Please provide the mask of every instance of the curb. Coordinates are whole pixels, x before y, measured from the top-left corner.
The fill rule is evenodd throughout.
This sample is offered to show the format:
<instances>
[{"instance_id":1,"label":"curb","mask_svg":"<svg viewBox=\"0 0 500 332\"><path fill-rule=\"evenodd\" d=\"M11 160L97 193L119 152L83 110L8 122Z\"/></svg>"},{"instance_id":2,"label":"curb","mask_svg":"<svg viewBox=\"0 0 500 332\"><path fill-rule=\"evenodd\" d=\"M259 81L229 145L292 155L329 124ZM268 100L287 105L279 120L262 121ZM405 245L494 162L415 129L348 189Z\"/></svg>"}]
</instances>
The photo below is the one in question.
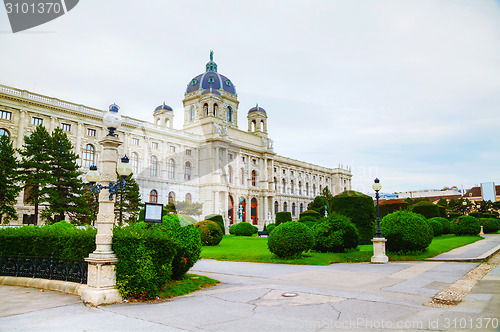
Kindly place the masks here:
<instances>
[{"instance_id":1,"label":"curb","mask_svg":"<svg viewBox=\"0 0 500 332\"><path fill-rule=\"evenodd\" d=\"M41 279L37 278L18 277L4 276L0 276L0 285L17 286L35 288L45 289L46 290L57 291L73 295L80 296L82 293L88 286L85 284L56 280Z\"/></svg>"},{"instance_id":2,"label":"curb","mask_svg":"<svg viewBox=\"0 0 500 332\"><path fill-rule=\"evenodd\" d=\"M481 255L477 257L465 258L429 258L426 260L431 261L439 261L448 262L452 261L459 262L480 262L488 259L498 252L499 250L500 252L500 245L497 245L497 246L493 248Z\"/></svg>"}]
</instances>

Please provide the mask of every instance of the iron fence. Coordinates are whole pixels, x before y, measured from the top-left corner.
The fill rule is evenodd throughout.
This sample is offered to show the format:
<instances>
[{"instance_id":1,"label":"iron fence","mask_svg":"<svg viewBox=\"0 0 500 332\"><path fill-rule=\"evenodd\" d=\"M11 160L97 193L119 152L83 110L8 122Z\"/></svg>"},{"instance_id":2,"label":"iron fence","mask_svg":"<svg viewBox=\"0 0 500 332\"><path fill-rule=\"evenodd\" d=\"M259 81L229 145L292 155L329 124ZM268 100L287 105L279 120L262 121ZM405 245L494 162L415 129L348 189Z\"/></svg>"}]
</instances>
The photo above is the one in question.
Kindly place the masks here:
<instances>
[{"instance_id":1,"label":"iron fence","mask_svg":"<svg viewBox=\"0 0 500 332\"><path fill-rule=\"evenodd\" d=\"M86 284L87 282L87 268L88 264L84 261L78 261L66 260L54 258L53 254L50 258L43 257L21 256L6 256L0 255L0 276L8 276L38 278L76 282Z\"/></svg>"}]
</instances>

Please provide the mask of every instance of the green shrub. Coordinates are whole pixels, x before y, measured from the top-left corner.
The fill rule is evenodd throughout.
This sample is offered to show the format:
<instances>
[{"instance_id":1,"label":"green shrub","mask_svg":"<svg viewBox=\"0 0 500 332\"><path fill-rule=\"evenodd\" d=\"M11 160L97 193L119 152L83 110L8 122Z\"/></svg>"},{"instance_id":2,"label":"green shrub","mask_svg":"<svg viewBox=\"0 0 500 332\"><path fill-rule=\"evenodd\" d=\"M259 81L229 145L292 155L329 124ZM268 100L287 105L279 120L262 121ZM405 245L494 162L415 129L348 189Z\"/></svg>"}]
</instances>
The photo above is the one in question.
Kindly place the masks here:
<instances>
[{"instance_id":1,"label":"green shrub","mask_svg":"<svg viewBox=\"0 0 500 332\"><path fill-rule=\"evenodd\" d=\"M292 221L292 217L291 212L285 211L281 211L276 214L276 219L275 223L277 227L278 226L283 223L287 222Z\"/></svg>"},{"instance_id":2,"label":"green shrub","mask_svg":"<svg viewBox=\"0 0 500 332\"><path fill-rule=\"evenodd\" d=\"M440 218L441 217L437 217L429 219L428 220L429 225L432 226L434 238L443 234L443 225L441 221L436 219Z\"/></svg>"},{"instance_id":3,"label":"green shrub","mask_svg":"<svg viewBox=\"0 0 500 332\"><path fill-rule=\"evenodd\" d=\"M310 228L313 229L313 227L323 218L317 218L310 216L303 216L297 221L303 223Z\"/></svg>"},{"instance_id":4,"label":"green shrub","mask_svg":"<svg viewBox=\"0 0 500 332\"><path fill-rule=\"evenodd\" d=\"M423 215L407 211L398 211L384 217L380 223L382 234L387 240L386 246L389 251L398 252L424 251L429 245L433 238L433 230Z\"/></svg>"},{"instance_id":5,"label":"green shrub","mask_svg":"<svg viewBox=\"0 0 500 332\"><path fill-rule=\"evenodd\" d=\"M412 212L417 213L422 215L426 218L428 219L441 216L440 214L439 207L435 204L431 202L427 201L422 201L417 203L411 208Z\"/></svg>"},{"instance_id":6,"label":"green shrub","mask_svg":"<svg viewBox=\"0 0 500 332\"><path fill-rule=\"evenodd\" d=\"M451 224L449 220L441 217L435 217L427 220L430 221L439 221L441 224L443 229L442 234L450 234L451 232Z\"/></svg>"},{"instance_id":7,"label":"green shrub","mask_svg":"<svg viewBox=\"0 0 500 332\"><path fill-rule=\"evenodd\" d=\"M402 210L406 210L408 208L408 204L407 202L396 199L390 199L388 200L384 200L380 201L379 207L380 217L381 218L391 213Z\"/></svg>"},{"instance_id":8,"label":"green shrub","mask_svg":"<svg viewBox=\"0 0 500 332\"><path fill-rule=\"evenodd\" d=\"M233 235L235 234L234 230L235 230L237 224L234 224L230 226L228 232L229 230L229 234L233 234Z\"/></svg>"},{"instance_id":9,"label":"green shrub","mask_svg":"<svg viewBox=\"0 0 500 332\"><path fill-rule=\"evenodd\" d=\"M461 216L462 214L456 212L450 211L448 211L446 217L449 221L454 220Z\"/></svg>"},{"instance_id":10,"label":"green shrub","mask_svg":"<svg viewBox=\"0 0 500 332\"><path fill-rule=\"evenodd\" d=\"M181 227L187 226L189 225L193 225L198 221L192 217L188 215L182 214L172 214L168 213L163 215L172 215L177 216L178 219Z\"/></svg>"},{"instance_id":11,"label":"green shrub","mask_svg":"<svg viewBox=\"0 0 500 332\"><path fill-rule=\"evenodd\" d=\"M478 235L480 232L480 223L478 219L472 216L461 216L454 221L453 226L453 233L456 235Z\"/></svg>"},{"instance_id":12,"label":"green shrub","mask_svg":"<svg viewBox=\"0 0 500 332\"><path fill-rule=\"evenodd\" d=\"M205 220L209 220L213 221L217 223L221 229L223 236L225 233L225 228L224 221L222 215L212 214L205 216Z\"/></svg>"},{"instance_id":13,"label":"green shrub","mask_svg":"<svg viewBox=\"0 0 500 332\"><path fill-rule=\"evenodd\" d=\"M57 229L61 231L62 231L66 229L75 229L76 227L72 224L64 220L62 220L60 221L55 223L51 225L47 225L47 227L49 227L52 229Z\"/></svg>"},{"instance_id":14,"label":"green shrub","mask_svg":"<svg viewBox=\"0 0 500 332\"><path fill-rule=\"evenodd\" d=\"M498 213L487 213L481 212L483 213L475 212L470 212L469 215L472 216L479 218L480 217L481 219L498 218Z\"/></svg>"},{"instance_id":15,"label":"green shrub","mask_svg":"<svg viewBox=\"0 0 500 332\"><path fill-rule=\"evenodd\" d=\"M300 212L299 219L300 219L304 217L311 217L315 219L319 219L323 217L318 211L312 210L306 210L301 213Z\"/></svg>"},{"instance_id":16,"label":"green shrub","mask_svg":"<svg viewBox=\"0 0 500 332\"><path fill-rule=\"evenodd\" d=\"M300 256L305 251L309 251L314 243L314 239L312 231L308 227L301 223L295 222L286 222L276 227L270 234L268 238L268 247L271 252L281 258L291 258Z\"/></svg>"},{"instance_id":17,"label":"green shrub","mask_svg":"<svg viewBox=\"0 0 500 332\"><path fill-rule=\"evenodd\" d=\"M447 214L447 212L446 207L438 205L439 213L440 213L440 217L445 218L446 218Z\"/></svg>"},{"instance_id":18,"label":"green shrub","mask_svg":"<svg viewBox=\"0 0 500 332\"><path fill-rule=\"evenodd\" d=\"M484 218L486 219L481 219L483 227L483 232L486 233L497 233L500 229L500 220L492 218Z\"/></svg>"},{"instance_id":19,"label":"green shrub","mask_svg":"<svg viewBox=\"0 0 500 332\"><path fill-rule=\"evenodd\" d=\"M179 217L176 215L166 215L163 218L163 222L154 229L164 232L177 242L177 251L172 263L172 279L180 280L200 258L202 248L202 244L200 234L193 224L181 227ZM138 223L135 227L141 227Z\"/></svg>"},{"instance_id":20,"label":"green shrub","mask_svg":"<svg viewBox=\"0 0 500 332\"><path fill-rule=\"evenodd\" d=\"M237 236L251 236L256 233L255 228L256 227L247 222L241 222L232 226L233 230L233 234Z\"/></svg>"},{"instance_id":21,"label":"green shrub","mask_svg":"<svg viewBox=\"0 0 500 332\"><path fill-rule=\"evenodd\" d=\"M252 230L252 235L255 234L259 233L258 232L258 227L254 225L252 225L253 229Z\"/></svg>"},{"instance_id":22,"label":"green shrub","mask_svg":"<svg viewBox=\"0 0 500 332\"><path fill-rule=\"evenodd\" d=\"M348 217L335 213L331 213L328 217L319 222L313 227L313 231L315 242L313 249L320 252L335 252L340 253L345 252L346 249L353 249L357 247L359 238L357 230Z\"/></svg>"},{"instance_id":23,"label":"green shrub","mask_svg":"<svg viewBox=\"0 0 500 332\"><path fill-rule=\"evenodd\" d=\"M277 226L273 223L269 223L271 224L267 225L266 229L268 232L272 232L275 228Z\"/></svg>"},{"instance_id":24,"label":"green shrub","mask_svg":"<svg viewBox=\"0 0 500 332\"><path fill-rule=\"evenodd\" d=\"M130 227L115 227L113 231L113 249L118 259L116 265L116 271L117 289L124 298L133 297L138 297L146 299L151 299L156 297L163 286L170 278L172 274L172 262L176 254L177 243L166 234L158 231L146 229L134 228Z\"/></svg>"},{"instance_id":25,"label":"green shrub","mask_svg":"<svg viewBox=\"0 0 500 332\"><path fill-rule=\"evenodd\" d=\"M209 220L205 220L199 222L194 225L197 230L199 231L202 244L206 246L213 246L218 245L221 241L223 237L223 233L219 226L213 221Z\"/></svg>"},{"instance_id":26,"label":"green shrub","mask_svg":"<svg viewBox=\"0 0 500 332\"><path fill-rule=\"evenodd\" d=\"M359 244L372 244L371 240L375 233L376 223L375 214L376 212L374 203L372 197L363 194L355 191L345 191L340 194L334 196L331 203L331 207L333 211L348 217L357 228L359 235Z\"/></svg>"}]
</instances>

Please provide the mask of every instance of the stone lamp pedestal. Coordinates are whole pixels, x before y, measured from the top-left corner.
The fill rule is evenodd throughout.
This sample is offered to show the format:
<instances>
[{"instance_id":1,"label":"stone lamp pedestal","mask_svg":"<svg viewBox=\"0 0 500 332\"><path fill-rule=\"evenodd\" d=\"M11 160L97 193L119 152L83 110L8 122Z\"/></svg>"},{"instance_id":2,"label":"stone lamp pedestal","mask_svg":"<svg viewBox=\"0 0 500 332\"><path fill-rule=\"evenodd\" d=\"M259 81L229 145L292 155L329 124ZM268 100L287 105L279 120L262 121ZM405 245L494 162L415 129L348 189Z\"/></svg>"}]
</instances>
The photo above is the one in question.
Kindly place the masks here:
<instances>
[{"instance_id":1,"label":"stone lamp pedestal","mask_svg":"<svg viewBox=\"0 0 500 332\"><path fill-rule=\"evenodd\" d=\"M112 233L115 220L114 209L114 200L110 200L109 195L109 190L103 188L99 195L99 210L97 218L96 250L85 259L88 263L88 288L82 292L81 298L84 302L89 303L95 306L106 304L118 303L123 300L116 288L116 281L115 264L117 259L112 249ZM122 144L116 136L105 136L100 142L103 148L102 159L101 184L106 187L112 182L116 182L117 178L116 174L118 154L118 147Z\"/></svg>"},{"instance_id":2,"label":"stone lamp pedestal","mask_svg":"<svg viewBox=\"0 0 500 332\"><path fill-rule=\"evenodd\" d=\"M383 264L388 262L388 258L386 254L385 244L387 240L385 238L381 237L374 237L371 241L373 242L374 250L374 254L371 258L371 263L374 263Z\"/></svg>"}]
</instances>

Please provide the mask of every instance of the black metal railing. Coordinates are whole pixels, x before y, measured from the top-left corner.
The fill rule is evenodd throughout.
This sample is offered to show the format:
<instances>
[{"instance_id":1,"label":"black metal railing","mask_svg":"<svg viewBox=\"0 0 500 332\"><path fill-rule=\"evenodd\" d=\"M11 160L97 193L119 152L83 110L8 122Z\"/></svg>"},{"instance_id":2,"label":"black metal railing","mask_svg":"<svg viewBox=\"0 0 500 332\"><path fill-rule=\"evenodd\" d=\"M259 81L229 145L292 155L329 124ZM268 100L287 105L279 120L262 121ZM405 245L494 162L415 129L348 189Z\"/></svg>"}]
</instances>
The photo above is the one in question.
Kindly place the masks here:
<instances>
[{"instance_id":1,"label":"black metal railing","mask_svg":"<svg viewBox=\"0 0 500 332\"><path fill-rule=\"evenodd\" d=\"M84 261L73 261L54 258L53 254L50 258L43 257L21 256L6 256L0 255L0 276L7 276L24 277L49 279L75 282L85 284L87 283L87 268L88 264Z\"/></svg>"}]
</instances>

